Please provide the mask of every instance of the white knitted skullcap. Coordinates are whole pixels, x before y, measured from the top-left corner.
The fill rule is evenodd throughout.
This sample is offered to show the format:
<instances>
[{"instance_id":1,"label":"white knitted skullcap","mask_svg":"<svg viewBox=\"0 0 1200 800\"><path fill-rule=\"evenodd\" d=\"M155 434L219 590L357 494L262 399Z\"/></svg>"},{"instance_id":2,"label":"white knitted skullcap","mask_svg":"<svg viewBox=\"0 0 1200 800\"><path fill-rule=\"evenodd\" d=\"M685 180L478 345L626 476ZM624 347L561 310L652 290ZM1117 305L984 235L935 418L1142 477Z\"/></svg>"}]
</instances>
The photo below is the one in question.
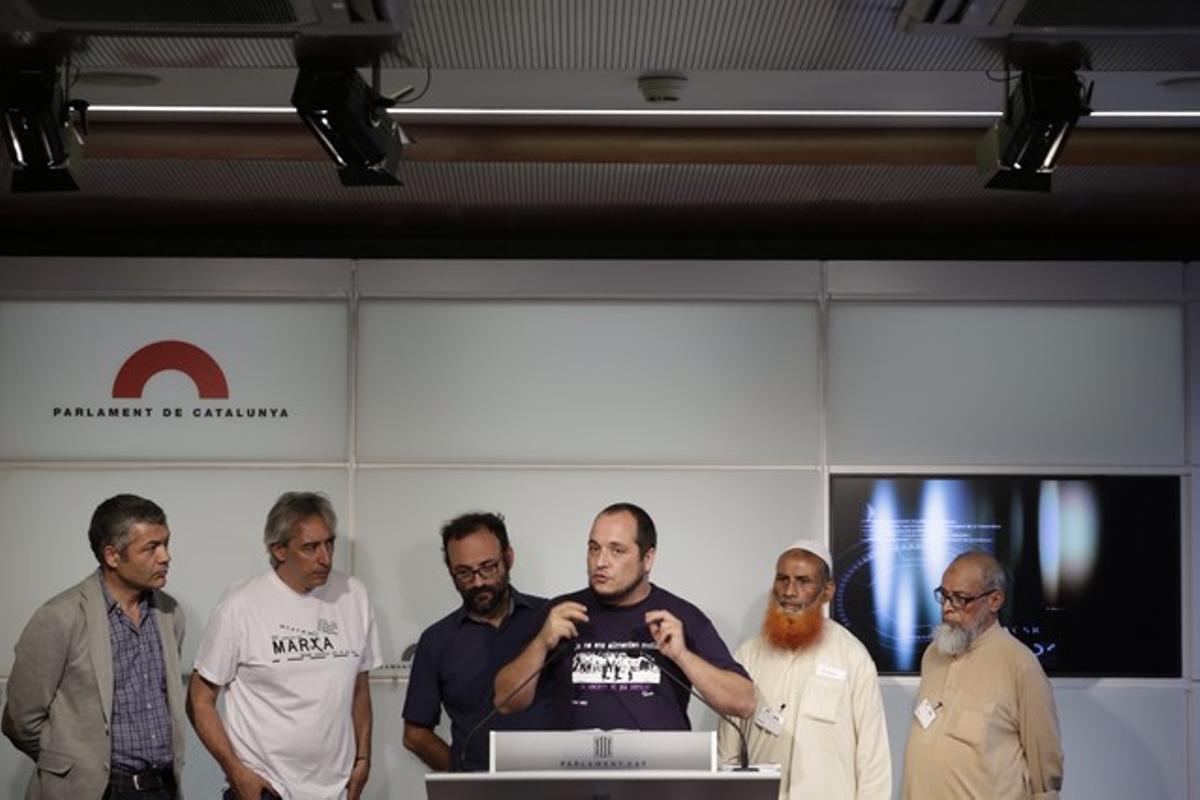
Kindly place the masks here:
<instances>
[{"instance_id":1,"label":"white knitted skullcap","mask_svg":"<svg viewBox=\"0 0 1200 800\"><path fill-rule=\"evenodd\" d=\"M800 539L788 545L784 552L796 549L803 550L821 559L828 568L831 580L833 576L832 560L829 548L824 543L817 540L809 539Z\"/></svg>"}]
</instances>

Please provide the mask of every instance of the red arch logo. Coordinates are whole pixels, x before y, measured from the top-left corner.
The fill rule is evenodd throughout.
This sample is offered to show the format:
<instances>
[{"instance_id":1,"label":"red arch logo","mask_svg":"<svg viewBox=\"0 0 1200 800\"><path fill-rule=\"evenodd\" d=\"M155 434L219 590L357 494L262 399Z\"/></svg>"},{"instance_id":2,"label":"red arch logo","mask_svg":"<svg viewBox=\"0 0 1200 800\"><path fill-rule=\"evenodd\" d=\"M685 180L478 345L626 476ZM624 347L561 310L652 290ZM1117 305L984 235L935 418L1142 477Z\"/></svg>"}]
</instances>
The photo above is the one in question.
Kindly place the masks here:
<instances>
[{"instance_id":1,"label":"red arch logo","mask_svg":"<svg viewBox=\"0 0 1200 800\"><path fill-rule=\"evenodd\" d=\"M146 384L153 376L163 371L176 370L188 375L195 384L201 399L227 399L229 395L228 385L223 371L214 359L205 351L191 343L175 340L164 340L147 345L134 353L123 363L114 381L112 393L113 398L141 398Z\"/></svg>"}]
</instances>

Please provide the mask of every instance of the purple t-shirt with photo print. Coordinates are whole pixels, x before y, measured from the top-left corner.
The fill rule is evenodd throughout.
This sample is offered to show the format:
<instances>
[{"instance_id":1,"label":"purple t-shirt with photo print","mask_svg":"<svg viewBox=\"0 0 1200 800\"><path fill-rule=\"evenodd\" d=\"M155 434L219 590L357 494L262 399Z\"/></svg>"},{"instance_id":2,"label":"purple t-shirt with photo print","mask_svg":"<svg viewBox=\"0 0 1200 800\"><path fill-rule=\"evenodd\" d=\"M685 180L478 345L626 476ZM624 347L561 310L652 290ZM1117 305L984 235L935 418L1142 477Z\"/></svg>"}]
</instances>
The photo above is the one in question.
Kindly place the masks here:
<instances>
[{"instance_id":1,"label":"purple t-shirt with photo print","mask_svg":"<svg viewBox=\"0 0 1200 800\"><path fill-rule=\"evenodd\" d=\"M750 677L735 660L710 621L696 606L652 584L648 598L632 606L603 605L590 588L548 601L530 633L538 631L552 607L567 600L584 604L590 621L579 626L579 637L568 642L540 680L552 682L550 721L555 728L564 730L583 729L690 730L687 708L690 694L661 673L667 669L689 686L690 682L674 661L659 653L644 619L647 611L666 610L682 622L687 648L715 667Z\"/></svg>"}]
</instances>

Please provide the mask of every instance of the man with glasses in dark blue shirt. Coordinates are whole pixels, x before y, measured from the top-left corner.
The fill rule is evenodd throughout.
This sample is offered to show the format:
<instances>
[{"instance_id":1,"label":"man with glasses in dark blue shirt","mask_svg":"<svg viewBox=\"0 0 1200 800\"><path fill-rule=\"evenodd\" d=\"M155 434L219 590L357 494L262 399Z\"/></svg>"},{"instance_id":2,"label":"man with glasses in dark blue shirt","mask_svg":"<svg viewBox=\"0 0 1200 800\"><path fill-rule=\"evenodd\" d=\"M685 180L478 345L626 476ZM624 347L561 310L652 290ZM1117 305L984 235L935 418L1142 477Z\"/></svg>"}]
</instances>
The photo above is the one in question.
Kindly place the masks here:
<instances>
[{"instance_id":1,"label":"man with glasses in dark blue shirt","mask_svg":"<svg viewBox=\"0 0 1200 800\"><path fill-rule=\"evenodd\" d=\"M404 708L404 745L434 771L480 771L488 769L488 731L492 729L535 729L544 727L547 697L543 697L522 714L505 717L495 715L486 726L471 735L469 747L464 753L465 741L472 731L492 710L492 686L496 670L518 653L528 632L528 622L542 608L546 599L519 593L509 582L515 556L502 514L468 513L451 520L441 530L443 556L451 578L462 599L461 606L422 632L414 658ZM451 720L451 744L447 744L436 732L442 706Z\"/></svg>"}]
</instances>

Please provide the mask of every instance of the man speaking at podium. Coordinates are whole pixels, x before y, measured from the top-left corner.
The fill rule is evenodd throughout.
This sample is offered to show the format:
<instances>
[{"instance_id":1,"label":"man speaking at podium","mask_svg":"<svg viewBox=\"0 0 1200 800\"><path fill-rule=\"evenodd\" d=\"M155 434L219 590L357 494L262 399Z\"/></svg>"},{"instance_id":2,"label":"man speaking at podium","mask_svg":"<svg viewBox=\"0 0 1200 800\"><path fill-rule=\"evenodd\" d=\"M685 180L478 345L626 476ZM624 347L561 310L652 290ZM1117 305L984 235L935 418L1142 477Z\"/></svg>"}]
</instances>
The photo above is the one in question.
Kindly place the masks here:
<instances>
[{"instance_id":1,"label":"man speaking at podium","mask_svg":"<svg viewBox=\"0 0 1200 800\"><path fill-rule=\"evenodd\" d=\"M691 684L719 713L749 718L755 711L754 689L747 673L733 658L708 618L697 607L651 583L648 577L655 560L657 536L653 521L643 509L628 502L607 506L594 520L589 536L587 561L589 588L553 600L535 620L535 630L521 654L497 673L495 684L497 709L506 714L523 710L532 703L538 683L550 682L552 690L550 720L556 729L686 730L691 727L686 713L689 695L682 684ZM678 682L661 673L671 671Z\"/></svg>"}]
</instances>

